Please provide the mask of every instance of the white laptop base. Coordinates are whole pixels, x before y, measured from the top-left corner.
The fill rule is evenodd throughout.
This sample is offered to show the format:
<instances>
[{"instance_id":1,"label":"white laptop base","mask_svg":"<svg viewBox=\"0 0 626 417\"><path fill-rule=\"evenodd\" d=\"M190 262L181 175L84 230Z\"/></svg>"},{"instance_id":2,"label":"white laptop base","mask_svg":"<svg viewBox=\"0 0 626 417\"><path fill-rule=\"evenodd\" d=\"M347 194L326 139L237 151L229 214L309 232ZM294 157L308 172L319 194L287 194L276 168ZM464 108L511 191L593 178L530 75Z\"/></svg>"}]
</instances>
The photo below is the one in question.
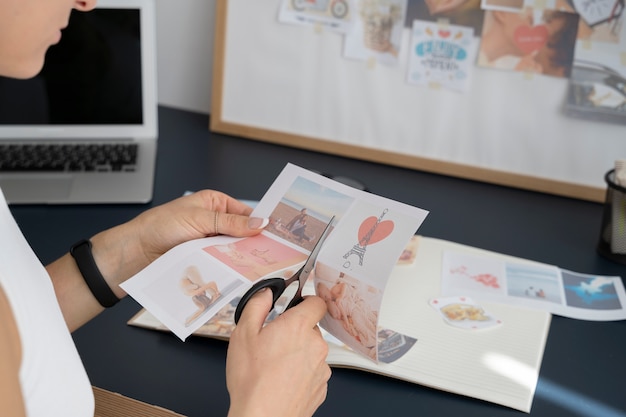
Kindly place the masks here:
<instances>
[{"instance_id":1,"label":"white laptop base","mask_svg":"<svg viewBox=\"0 0 626 417\"><path fill-rule=\"evenodd\" d=\"M107 204L146 203L151 201L153 194L155 162L157 149L157 140L136 140L139 146L137 167L137 172L41 172L0 174L0 188L9 204Z\"/></svg>"}]
</instances>

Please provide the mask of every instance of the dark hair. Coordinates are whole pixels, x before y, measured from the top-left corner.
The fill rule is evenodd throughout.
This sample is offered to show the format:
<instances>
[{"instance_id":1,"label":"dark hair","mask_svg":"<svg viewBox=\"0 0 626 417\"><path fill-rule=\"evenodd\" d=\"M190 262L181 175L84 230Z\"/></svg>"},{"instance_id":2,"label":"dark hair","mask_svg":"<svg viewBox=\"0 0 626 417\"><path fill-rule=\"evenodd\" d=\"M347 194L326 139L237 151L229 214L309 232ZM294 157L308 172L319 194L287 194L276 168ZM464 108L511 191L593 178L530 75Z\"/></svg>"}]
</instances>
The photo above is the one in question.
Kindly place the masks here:
<instances>
[{"instance_id":1,"label":"dark hair","mask_svg":"<svg viewBox=\"0 0 626 417\"><path fill-rule=\"evenodd\" d=\"M549 38L547 45L553 53L549 56L550 64L555 67L563 68L565 78L570 76L572 64L574 56L574 47L576 40L578 31L579 15L562 11L546 10L543 15L543 20L548 23L554 20L559 20L563 22L563 26Z\"/></svg>"}]
</instances>

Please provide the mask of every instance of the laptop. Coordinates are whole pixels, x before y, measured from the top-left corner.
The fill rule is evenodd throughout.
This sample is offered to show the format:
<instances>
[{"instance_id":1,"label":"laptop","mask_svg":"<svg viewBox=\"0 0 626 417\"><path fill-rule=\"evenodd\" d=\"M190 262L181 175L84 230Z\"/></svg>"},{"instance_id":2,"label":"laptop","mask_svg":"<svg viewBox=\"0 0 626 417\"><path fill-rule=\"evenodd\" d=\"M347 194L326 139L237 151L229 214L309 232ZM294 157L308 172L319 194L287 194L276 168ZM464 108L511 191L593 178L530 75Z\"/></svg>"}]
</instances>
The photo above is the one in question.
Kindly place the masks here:
<instances>
[{"instance_id":1,"label":"laptop","mask_svg":"<svg viewBox=\"0 0 626 417\"><path fill-rule=\"evenodd\" d=\"M34 79L18 80L0 77L0 186L9 204L79 204L144 203L152 201L158 134L156 79L156 34L154 0L99 0L97 8L86 13L73 11L60 43L49 48L43 71Z\"/></svg>"}]
</instances>

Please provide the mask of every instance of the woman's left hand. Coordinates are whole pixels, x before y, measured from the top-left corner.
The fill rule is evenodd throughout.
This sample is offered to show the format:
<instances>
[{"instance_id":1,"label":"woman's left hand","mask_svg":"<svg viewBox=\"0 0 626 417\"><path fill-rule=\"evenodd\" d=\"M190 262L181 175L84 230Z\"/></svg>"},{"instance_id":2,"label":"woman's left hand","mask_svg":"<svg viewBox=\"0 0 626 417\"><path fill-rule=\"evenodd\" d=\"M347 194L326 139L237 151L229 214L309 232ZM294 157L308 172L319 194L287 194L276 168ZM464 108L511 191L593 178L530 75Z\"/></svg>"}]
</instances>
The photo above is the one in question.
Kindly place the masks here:
<instances>
[{"instance_id":1,"label":"woman's left hand","mask_svg":"<svg viewBox=\"0 0 626 417\"><path fill-rule=\"evenodd\" d=\"M173 247L184 242L217 234L224 234L240 237L257 235L269 222L265 219L248 217L253 210L248 206L221 192L205 190L172 201L148 210L128 222L96 234L91 238L93 258L107 284L119 299L126 295L120 284L140 271L153 261ZM66 254L46 267L54 285L58 300L69 329L73 331L100 312L102 308L90 292L71 254Z\"/></svg>"},{"instance_id":2,"label":"woman's left hand","mask_svg":"<svg viewBox=\"0 0 626 417\"><path fill-rule=\"evenodd\" d=\"M221 192L209 190L202 190L148 210L126 223L98 234L92 238L94 259L118 296L123 296L124 292L117 285L138 272L167 251L177 245L191 240L219 234L241 237L256 235L268 224L266 219L248 217L253 210L249 206Z\"/></svg>"},{"instance_id":3,"label":"woman's left hand","mask_svg":"<svg viewBox=\"0 0 626 417\"><path fill-rule=\"evenodd\" d=\"M165 204L146 211L130 222L137 235L147 261L151 262L171 248L181 243L191 240L219 234L241 237L257 235L268 222L264 219L248 217L253 209L241 202L221 192L209 190L203 190L177 199Z\"/></svg>"}]
</instances>

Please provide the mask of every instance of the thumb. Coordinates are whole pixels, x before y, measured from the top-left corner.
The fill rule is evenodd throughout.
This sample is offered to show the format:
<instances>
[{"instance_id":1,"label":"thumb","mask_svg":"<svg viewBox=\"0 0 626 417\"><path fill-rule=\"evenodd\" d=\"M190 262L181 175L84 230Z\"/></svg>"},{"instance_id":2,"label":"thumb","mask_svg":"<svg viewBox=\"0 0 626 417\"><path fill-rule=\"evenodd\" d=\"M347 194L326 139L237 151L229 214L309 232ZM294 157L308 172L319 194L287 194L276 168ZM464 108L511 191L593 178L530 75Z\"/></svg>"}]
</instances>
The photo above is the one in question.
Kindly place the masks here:
<instances>
[{"instance_id":1,"label":"thumb","mask_svg":"<svg viewBox=\"0 0 626 417\"><path fill-rule=\"evenodd\" d=\"M213 212L213 226L214 234L220 234L238 237L252 236L261 232L269 223L269 219L257 217L250 217L242 215L221 212Z\"/></svg>"},{"instance_id":2,"label":"thumb","mask_svg":"<svg viewBox=\"0 0 626 417\"><path fill-rule=\"evenodd\" d=\"M268 315L271 309L273 300L273 295L271 289L265 288L258 292L251 298L250 298L242 312L237 327L243 327L251 330L257 333L261 330Z\"/></svg>"}]
</instances>

